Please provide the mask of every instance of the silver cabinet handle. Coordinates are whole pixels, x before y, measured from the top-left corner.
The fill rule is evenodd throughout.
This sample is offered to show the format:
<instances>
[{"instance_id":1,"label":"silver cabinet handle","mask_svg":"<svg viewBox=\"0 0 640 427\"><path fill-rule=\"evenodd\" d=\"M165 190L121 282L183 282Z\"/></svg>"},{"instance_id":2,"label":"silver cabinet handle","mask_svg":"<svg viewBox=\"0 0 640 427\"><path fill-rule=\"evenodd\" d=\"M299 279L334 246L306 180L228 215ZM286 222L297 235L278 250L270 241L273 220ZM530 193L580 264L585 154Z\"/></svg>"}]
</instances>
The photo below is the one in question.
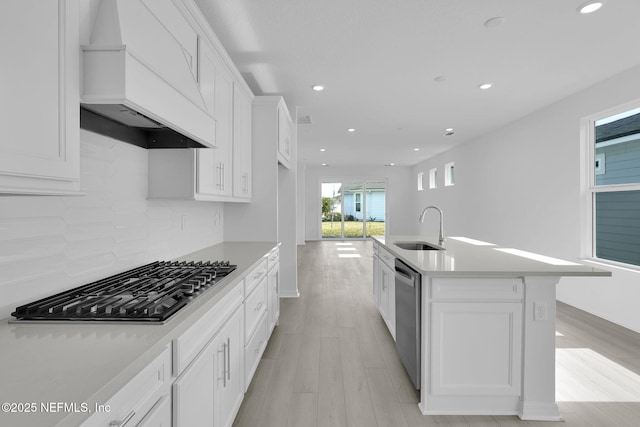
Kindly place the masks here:
<instances>
[{"instance_id":1,"label":"silver cabinet handle","mask_svg":"<svg viewBox=\"0 0 640 427\"><path fill-rule=\"evenodd\" d=\"M227 350L227 356L225 359L225 360L228 365L227 374L227 378L230 382L231 378L230 373L230 364L231 360L230 351L230 337L228 337L227 340L226 348Z\"/></svg>"},{"instance_id":2,"label":"silver cabinet handle","mask_svg":"<svg viewBox=\"0 0 640 427\"><path fill-rule=\"evenodd\" d=\"M227 375L226 371L227 365L227 343L223 343L222 348L222 350L218 350L218 353L222 353L223 355L223 378L222 376L223 383L223 387L227 388L226 387Z\"/></svg>"},{"instance_id":3,"label":"silver cabinet handle","mask_svg":"<svg viewBox=\"0 0 640 427\"><path fill-rule=\"evenodd\" d=\"M222 187L222 181L221 164L217 164L219 165L216 165L216 170L217 176L216 181L216 185L221 191Z\"/></svg>"},{"instance_id":4,"label":"silver cabinet handle","mask_svg":"<svg viewBox=\"0 0 640 427\"><path fill-rule=\"evenodd\" d=\"M114 420L109 423L109 427L123 427L134 417L136 413L132 410L123 420Z\"/></svg>"}]
</instances>

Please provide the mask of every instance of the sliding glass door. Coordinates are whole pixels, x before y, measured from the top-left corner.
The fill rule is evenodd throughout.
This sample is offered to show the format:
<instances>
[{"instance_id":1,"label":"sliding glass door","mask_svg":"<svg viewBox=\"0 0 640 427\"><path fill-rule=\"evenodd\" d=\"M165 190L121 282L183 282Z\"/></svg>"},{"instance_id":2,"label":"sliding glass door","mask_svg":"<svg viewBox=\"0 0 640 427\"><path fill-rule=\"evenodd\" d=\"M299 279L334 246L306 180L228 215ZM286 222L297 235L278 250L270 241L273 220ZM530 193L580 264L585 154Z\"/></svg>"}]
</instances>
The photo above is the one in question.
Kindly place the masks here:
<instances>
[{"instance_id":1,"label":"sliding glass door","mask_svg":"<svg viewBox=\"0 0 640 427\"><path fill-rule=\"evenodd\" d=\"M385 235L385 193L386 187L384 181L367 181L339 182L322 182L322 215L321 219L322 229L322 238L363 238L375 235Z\"/></svg>"}]
</instances>

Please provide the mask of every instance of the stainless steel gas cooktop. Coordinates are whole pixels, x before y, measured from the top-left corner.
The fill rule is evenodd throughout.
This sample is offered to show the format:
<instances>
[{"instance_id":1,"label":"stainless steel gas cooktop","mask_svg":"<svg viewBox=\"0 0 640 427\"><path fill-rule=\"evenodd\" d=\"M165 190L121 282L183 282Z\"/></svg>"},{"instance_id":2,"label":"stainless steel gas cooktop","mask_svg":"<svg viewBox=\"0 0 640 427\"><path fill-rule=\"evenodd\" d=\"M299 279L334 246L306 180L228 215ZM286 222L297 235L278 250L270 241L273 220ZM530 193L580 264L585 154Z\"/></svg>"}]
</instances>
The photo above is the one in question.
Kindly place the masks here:
<instances>
[{"instance_id":1,"label":"stainless steel gas cooktop","mask_svg":"<svg viewBox=\"0 0 640 427\"><path fill-rule=\"evenodd\" d=\"M158 261L45 298L16 308L12 315L19 321L106 321L162 323L205 291L215 286L218 281L236 269L236 265L232 265L227 261L203 262L175 262Z\"/></svg>"}]
</instances>

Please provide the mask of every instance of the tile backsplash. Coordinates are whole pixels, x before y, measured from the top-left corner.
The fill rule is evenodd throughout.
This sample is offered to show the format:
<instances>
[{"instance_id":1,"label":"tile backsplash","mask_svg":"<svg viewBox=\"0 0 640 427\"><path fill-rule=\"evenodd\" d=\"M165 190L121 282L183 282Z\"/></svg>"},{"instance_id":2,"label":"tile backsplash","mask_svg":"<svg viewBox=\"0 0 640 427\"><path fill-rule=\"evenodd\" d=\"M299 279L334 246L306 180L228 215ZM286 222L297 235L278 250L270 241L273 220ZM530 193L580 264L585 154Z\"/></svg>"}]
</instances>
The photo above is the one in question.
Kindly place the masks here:
<instances>
[{"instance_id":1,"label":"tile backsplash","mask_svg":"<svg viewBox=\"0 0 640 427\"><path fill-rule=\"evenodd\" d=\"M219 203L171 200L147 200L148 151L135 146L81 130L81 185L84 195L67 197L53 196L12 196L0 197L0 318L6 318L17 305L156 260L171 259L222 241L223 205Z\"/></svg>"}]
</instances>

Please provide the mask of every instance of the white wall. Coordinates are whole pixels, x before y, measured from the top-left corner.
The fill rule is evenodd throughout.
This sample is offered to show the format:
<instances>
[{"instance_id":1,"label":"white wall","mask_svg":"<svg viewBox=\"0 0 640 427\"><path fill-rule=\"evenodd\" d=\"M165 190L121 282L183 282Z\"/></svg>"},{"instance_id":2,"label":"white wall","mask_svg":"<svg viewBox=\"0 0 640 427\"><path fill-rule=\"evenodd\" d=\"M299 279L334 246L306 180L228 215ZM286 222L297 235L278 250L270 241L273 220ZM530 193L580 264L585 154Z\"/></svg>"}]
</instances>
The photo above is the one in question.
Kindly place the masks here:
<instances>
[{"instance_id":1,"label":"white wall","mask_svg":"<svg viewBox=\"0 0 640 427\"><path fill-rule=\"evenodd\" d=\"M637 67L521 119L508 126L417 165L412 170L412 178L422 171L428 179L429 168L438 167L439 189L413 193L411 197L417 208L432 204L440 206L445 214L445 232L449 235L463 235L482 240L567 259L579 259L584 253L582 249L585 224L581 225L582 205L580 119L585 117L640 98L640 67ZM640 299L640 273L614 269L612 278L563 278L558 287L558 299L629 328L640 331L640 317L637 313ZM455 161L456 183L454 187L443 187L444 163ZM416 227L413 232L431 234L436 228L437 214L429 213L425 224Z\"/></svg>"},{"instance_id":2,"label":"white wall","mask_svg":"<svg viewBox=\"0 0 640 427\"><path fill-rule=\"evenodd\" d=\"M330 178L338 182L342 180L363 179L374 181L386 180L387 184L386 193L386 207L387 211L386 226L386 234L406 234L412 232L412 224L417 222L419 212L414 212L412 200L415 184L411 176L411 168L398 166L390 167L381 166L377 167L370 166L352 167L326 167L310 165L306 165L304 183L305 187L304 198L304 206L305 240L321 240L321 225L320 221L321 209L321 183L323 178Z\"/></svg>"},{"instance_id":3,"label":"white wall","mask_svg":"<svg viewBox=\"0 0 640 427\"><path fill-rule=\"evenodd\" d=\"M84 195L76 197L40 196L0 196L0 318L8 317L17 305L73 287L156 260L171 259L222 241L222 226L214 224L215 215L222 215L222 205L217 203L159 200L147 201L147 150L81 130L81 185Z\"/></svg>"}]
</instances>

